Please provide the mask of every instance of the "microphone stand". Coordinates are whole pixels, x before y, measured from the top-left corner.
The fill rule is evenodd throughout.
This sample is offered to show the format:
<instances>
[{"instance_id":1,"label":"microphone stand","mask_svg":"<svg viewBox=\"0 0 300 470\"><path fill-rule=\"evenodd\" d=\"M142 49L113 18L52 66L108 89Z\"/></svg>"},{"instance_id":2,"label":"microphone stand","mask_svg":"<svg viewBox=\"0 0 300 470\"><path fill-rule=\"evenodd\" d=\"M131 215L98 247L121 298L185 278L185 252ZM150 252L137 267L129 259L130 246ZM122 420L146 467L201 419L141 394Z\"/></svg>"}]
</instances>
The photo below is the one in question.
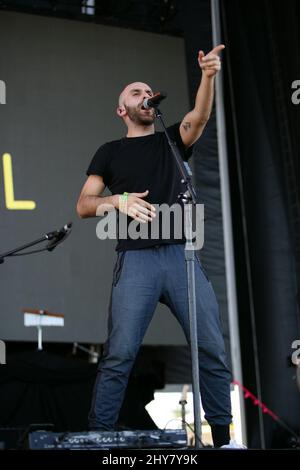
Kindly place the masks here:
<instances>
[{"instance_id":1,"label":"microphone stand","mask_svg":"<svg viewBox=\"0 0 300 470\"><path fill-rule=\"evenodd\" d=\"M193 205L196 205L196 193L191 180L192 173L187 163L183 161L180 153L175 142L171 140L167 130L160 110L155 107L155 114L162 126L172 153L178 167L181 177L181 182L185 185L186 191L178 195L178 198L181 199L184 205L184 222L186 243L185 246L185 256L187 276L189 315L190 333L190 343L192 367L192 378L193 398L194 420L195 444L195 448L202 448L201 435L201 423L200 400L199 366L197 332L196 304L195 285L195 274L194 270L195 260L195 252L192 240L192 211Z\"/></svg>"},{"instance_id":2,"label":"microphone stand","mask_svg":"<svg viewBox=\"0 0 300 470\"><path fill-rule=\"evenodd\" d=\"M40 252L45 251L52 251L62 240L59 231L53 231L48 233L42 237L38 239L26 244L4 253L0 254L0 264L3 264L6 257L15 256L21 256ZM27 252L23 253L17 253L25 249L40 243L47 240L51 242L45 248L37 250ZM66 236L69 234L67 232ZM54 240L57 239L57 242Z\"/></svg>"}]
</instances>

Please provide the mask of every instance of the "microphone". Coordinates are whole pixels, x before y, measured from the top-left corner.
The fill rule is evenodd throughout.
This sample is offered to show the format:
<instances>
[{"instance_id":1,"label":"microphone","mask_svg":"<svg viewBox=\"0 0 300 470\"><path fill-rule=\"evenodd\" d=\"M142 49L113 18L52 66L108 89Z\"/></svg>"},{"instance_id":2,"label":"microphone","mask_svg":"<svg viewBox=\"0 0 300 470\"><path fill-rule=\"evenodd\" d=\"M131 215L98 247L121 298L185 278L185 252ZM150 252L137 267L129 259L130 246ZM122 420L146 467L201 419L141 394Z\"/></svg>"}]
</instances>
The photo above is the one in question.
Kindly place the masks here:
<instances>
[{"instance_id":1,"label":"microphone","mask_svg":"<svg viewBox=\"0 0 300 470\"><path fill-rule=\"evenodd\" d=\"M47 240L52 240L48 243L47 248L48 251L51 251L68 236L71 232L72 226L72 222L68 222L70 223L65 224L61 229L53 232L49 232L46 236Z\"/></svg>"},{"instance_id":2,"label":"microphone","mask_svg":"<svg viewBox=\"0 0 300 470\"><path fill-rule=\"evenodd\" d=\"M159 92L155 94L152 97L144 99L143 102L143 107L146 109L155 108L159 105L161 101L167 97L167 94L163 92Z\"/></svg>"}]
</instances>

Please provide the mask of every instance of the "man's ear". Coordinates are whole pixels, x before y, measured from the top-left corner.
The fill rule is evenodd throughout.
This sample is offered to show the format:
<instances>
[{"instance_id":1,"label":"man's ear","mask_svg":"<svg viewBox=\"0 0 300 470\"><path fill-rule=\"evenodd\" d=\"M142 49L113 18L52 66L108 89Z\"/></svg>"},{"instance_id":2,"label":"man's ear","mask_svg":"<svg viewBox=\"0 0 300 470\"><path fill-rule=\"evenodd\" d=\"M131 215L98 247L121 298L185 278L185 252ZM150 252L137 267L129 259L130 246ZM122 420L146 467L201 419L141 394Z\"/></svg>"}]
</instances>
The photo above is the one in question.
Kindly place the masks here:
<instances>
[{"instance_id":1,"label":"man's ear","mask_svg":"<svg viewBox=\"0 0 300 470\"><path fill-rule=\"evenodd\" d=\"M124 107L120 106L122 107L119 106L117 109L117 114L122 117L126 111Z\"/></svg>"}]
</instances>

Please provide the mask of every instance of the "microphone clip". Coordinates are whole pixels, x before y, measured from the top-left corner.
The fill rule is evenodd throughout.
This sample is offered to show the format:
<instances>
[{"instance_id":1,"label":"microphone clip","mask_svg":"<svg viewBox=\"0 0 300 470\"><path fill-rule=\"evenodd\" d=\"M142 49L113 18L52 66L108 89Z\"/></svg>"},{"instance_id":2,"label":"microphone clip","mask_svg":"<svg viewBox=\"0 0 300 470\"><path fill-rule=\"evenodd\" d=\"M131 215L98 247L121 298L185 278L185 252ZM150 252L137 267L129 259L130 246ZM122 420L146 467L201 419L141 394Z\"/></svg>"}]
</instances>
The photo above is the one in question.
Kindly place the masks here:
<instances>
[{"instance_id":1,"label":"microphone clip","mask_svg":"<svg viewBox=\"0 0 300 470\"><path fill-rule=\"evenodd\" d=\"M52 232L47 233L46 238L50 241L46 247L48 251L52 251L56 246L68 237L71 232L72 228L72 222L69 222L60 229Z\"/></svg>"}]
</instances>

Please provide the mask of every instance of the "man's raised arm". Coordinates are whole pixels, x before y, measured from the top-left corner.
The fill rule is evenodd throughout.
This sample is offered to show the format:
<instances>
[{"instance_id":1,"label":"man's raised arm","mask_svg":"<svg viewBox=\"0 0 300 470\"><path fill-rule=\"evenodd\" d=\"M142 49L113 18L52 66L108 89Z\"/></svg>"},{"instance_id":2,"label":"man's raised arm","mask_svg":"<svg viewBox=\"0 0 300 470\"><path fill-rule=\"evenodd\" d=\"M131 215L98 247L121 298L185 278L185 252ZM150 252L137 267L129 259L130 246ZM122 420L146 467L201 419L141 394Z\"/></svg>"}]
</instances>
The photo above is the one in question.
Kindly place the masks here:
<instances>
[{"instance_id":1,"label":"man's raised arm","mask_svg":"<svg viewBox=\"0 0 300 470\"><path fill-rule=\"evenodd\" d=\"M187 113L180 125L180 132L183 143L187 148L193 144L201 135L208 120L212 109L214 94L214 79L216 75L221 68L221 62L218 54L226 47L222 44L215 47L206 55L200 49L198 56L198 63L202 71L202 78L196 96L194 109Z\"/></svg>"}]
</instances>

